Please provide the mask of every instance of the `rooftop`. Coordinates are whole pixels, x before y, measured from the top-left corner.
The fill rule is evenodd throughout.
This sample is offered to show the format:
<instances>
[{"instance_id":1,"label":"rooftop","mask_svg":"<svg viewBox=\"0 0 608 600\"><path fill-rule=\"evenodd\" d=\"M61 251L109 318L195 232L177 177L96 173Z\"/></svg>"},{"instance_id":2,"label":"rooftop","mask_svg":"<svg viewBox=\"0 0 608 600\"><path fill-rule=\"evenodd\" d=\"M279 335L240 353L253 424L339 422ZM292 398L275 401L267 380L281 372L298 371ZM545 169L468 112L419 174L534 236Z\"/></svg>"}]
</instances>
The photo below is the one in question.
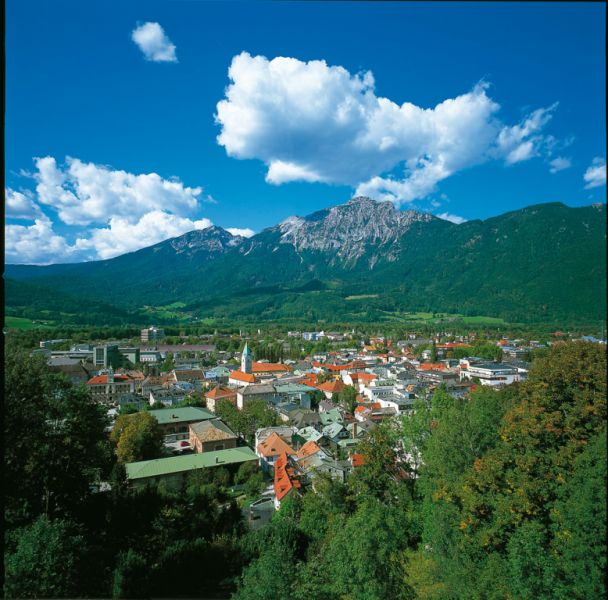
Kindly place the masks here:
<instances>
[{"instance_id":1,"label":"rooftop","mask_svg":"<svg viewBox=\"0 0 608 600\"><path fill-rule=\"evenodd\" d=\"M216 418L216 416L212 413L203 408L195 407L185 407L181 408L169 408L149 411L152 416L154 416L161 425L172 423L189 422L193 422Z\"/></svg>"},{"instance_id":2,"label":"rooftop","mask_svg":"<svg viewBox=\"0 0 608 600\"><path fill-rule=\"evenodd\" d=\"M241 447L232 449L184 455L125 464L128 479L132 480L165 475L210 467L254 461L258 459L255 453L248 447Z\"/></svg>"}]
</instances>

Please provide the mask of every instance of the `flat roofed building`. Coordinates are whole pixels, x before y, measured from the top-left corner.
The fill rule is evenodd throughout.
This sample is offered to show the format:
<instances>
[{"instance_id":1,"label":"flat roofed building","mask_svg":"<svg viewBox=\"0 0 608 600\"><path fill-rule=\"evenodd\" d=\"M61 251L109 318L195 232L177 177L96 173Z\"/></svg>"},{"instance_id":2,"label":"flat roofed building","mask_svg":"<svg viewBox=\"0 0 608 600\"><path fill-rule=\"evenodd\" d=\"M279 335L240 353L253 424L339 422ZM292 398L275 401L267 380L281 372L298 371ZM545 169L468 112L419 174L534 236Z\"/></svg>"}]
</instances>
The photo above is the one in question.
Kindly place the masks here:
<instances>
[{"instance_id":1,"label":"flat roofed building","mask_svg":"<svg viewBox=\"0 0 608 600\"><path fill-rule=\"evenodd\" d=\"M189 434L189 424L216 418L214 414L202 408L196 407L184 407L182 408L168 408L148 411L156 418L164 434L164 435L181 434Z\"/></svg>"},{"instance_id":2,"label":"flat roofed building","mask_svg":"<svg viewBox=\"0 0 608 600\"><path fill-rule=\"evenodd\" d=\"M520 377L518 369L505 363L499 363L487 362L483 363L470 364L464 368L461 364L460 378L461 382L465 379L471 380L477 377L481 384L499 387L520 381Z\"/></svg>"},{"instance_id":3,"label":"flat roofed building","mask_svg":"<svg viewBox=\"0 0 608 600\"><path fill-rule=\"evenodd\" d=\"M149 484L156 484L164 480L169 486L179 488L187 474L202 469L222 466L234 471L242 464L246 462L257 462L258 458L254 452L248 447L240 447L230 449L171 457L125 464L128 482L134 487L142 487Z\"/></svg>"}]
</instances>

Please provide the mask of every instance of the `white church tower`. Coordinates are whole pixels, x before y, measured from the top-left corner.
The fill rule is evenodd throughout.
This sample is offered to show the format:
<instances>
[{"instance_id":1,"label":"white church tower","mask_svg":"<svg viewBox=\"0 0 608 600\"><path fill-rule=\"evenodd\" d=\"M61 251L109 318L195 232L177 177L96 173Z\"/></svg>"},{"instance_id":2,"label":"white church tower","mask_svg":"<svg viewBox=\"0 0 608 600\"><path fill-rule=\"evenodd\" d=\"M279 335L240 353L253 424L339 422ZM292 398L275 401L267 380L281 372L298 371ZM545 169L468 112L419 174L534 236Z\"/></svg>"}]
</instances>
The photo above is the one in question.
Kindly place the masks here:
<instances>
[{"instance_id":1,"label":"white church tower","mask_svg":"<svg viewBox=\"0 0 608 600\"><path fill-rule=\"evenodd\" d=\"M242 353L241 360L241 372L252 374L252 356L247 344L246 343Z\"/></svg>"}]
</instances>

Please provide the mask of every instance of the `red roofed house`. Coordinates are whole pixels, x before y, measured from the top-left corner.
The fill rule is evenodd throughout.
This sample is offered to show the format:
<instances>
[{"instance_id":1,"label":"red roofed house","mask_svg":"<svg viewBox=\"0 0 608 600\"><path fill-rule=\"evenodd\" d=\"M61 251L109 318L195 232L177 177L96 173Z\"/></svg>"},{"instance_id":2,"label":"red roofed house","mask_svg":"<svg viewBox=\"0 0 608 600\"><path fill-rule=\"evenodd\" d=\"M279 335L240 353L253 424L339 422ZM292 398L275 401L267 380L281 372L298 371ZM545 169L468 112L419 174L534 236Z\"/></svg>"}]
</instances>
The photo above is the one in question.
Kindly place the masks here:
<instances>
[{"instance_id":1,"label":"red roofed house","mask_svg":"<svg viewBox=\"0 0 608 600\"><path fill-rule=\"evenodd\" d=\"M354 386L357 391L361 392L363 388L367 385L372 381L378 379L378 376L374 374L361 372L357 372L353 373L343 373L342 378L345 384Z\"/></svg>"},{"instance_id":2,"label":"red roofed house","mask_svg":"<svg viewBox=\"0 0 608 600\"><path fill-rule=\"evenodd\" d=\"M258 377L276 377L291 372L289 366L279 363L273 363L255 362L255 360L252 364L252 373Z\"/></svg>"},{"instance_id":3,"label":"red roofed house","mask_svg":"<svg viewBox=\"0 0 608 600\"><path fill-rule=\"evenodd\" d=\"M328 399L332 399L333 395L337 394L341 391L346 387L344 383L340 380L333 381L329 381L322 384L315 385L315 387L323 392Z\"/></svg>"},{"instance_id":4,"label":"red roofed house","mask_svg":"<svg viewBox=\"0 0 608 600\"><path fill-rule=\"evenodd\" d=\"M219 400L225 400L229 401L236 406L237 396L236 390L219 385L205 394L206 404L207 408L212 412L215 412L216 404Z\"/></svg>"},{"instance_id":5,"label":"red roofed house","mask_svg":"<svg viewBox=\"0 0 608 600\"><path fill-rule=\"evenodd\" d=\"M274 478L275 506L276 510L280 507L280 503L288 496L294 493L298 493L301 488L301 484L295 466L290 462L286 453L282 453L277 459L275 463Z\"/></svg>"},{"instance_id":6,"label":"red roofed house","mask_svg":"<svg viewBox=\"0 0 608 600\"><path fill-rule=\"evenodd\" d=\"M113 369L109 368L106 374L99 375L92 378L87 381L86 385L95 400L108 404L116 404L121 396L128 394L134 394L136 381L128 375L124 374L114 374Z\"/></svg>"},{"instance_id":7,"label":"red roofed house","mask_svg":"<svg viewBox=\"0 0 608 600\"><path fill-rule=\"evenodd\" d=\"M276 462L282 454L291 455L295 454L295 450L280 436L276 432L272 432L269 436L259 443L256 448L256 453L260 459L260 467L266 472L272 473L275 469Z\"/></svg>"},{"instance_id":8,"label":"red roofed house","mask_svg":"<svg viewBox=\"0 0 608 600\"><path fill-rule=\"evenodd\" d=\"M239 387L243 387L257 382L256 376L251 373L246 373L239 370L235 370L230 373L228 381L229 386Z\"/></svg>"}]
</instances>

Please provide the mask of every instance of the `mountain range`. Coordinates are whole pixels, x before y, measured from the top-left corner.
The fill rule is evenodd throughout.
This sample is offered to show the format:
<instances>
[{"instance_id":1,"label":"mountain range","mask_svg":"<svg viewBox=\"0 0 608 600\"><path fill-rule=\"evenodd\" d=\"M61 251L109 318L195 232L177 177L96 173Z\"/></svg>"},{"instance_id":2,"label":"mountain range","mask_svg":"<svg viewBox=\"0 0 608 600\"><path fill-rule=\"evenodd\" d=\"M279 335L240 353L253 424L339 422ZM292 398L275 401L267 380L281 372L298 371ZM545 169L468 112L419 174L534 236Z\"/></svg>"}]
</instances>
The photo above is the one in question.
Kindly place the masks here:
<instances>
[{"instance_id":1,"label":"mountain range","mask_svg":"<svg viewBox=\"0 0 608 600\"><path fill-rule=\"evenodd\" d=\"M411 310L494 316L517 322L560 321L602 321L606 310L606 204L574 208L558 203L539 204L484 220L474 220L456 224L423 212L397 210L393 204L360 197L304 217L292 217L249 238L236 236L217 226L198 230L116 258L85 263L42 266L5 265L6 306L14 315L33 305L75 303L82 306L115 307L123 322L146 306L164 306L179 302L183 310L199 318L214 317L262 320L284 318L339 321L382 320ZM57 310L46 308L46 315Z\"/></svg>"}]
</instances>

